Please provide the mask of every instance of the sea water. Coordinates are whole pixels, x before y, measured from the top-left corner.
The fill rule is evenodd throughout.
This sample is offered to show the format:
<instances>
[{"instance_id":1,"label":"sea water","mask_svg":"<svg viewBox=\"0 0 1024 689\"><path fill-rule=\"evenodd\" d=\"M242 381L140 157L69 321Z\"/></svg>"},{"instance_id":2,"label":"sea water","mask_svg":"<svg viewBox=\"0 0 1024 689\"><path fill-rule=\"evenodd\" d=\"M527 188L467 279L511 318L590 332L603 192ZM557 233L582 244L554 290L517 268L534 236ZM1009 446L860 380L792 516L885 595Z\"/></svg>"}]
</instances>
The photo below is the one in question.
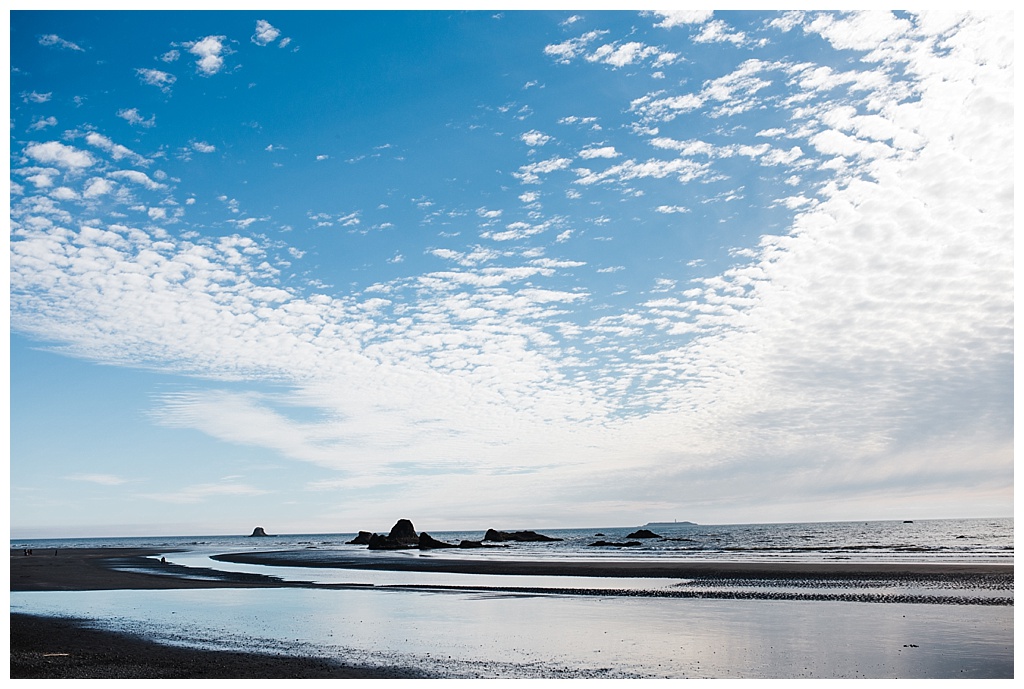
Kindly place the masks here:
<instances>
[{"instance_id":1,"label":"sea water","mask_svg":"<svg viewBox=\"0 0 1024 689\"><path fill-rule=\"evenodd\" d=\"M686 523L578 529L534 529L542 534L563 540L549 542L501 543L499 548L444 550L445 557L552 559L632 559L669 558L673 559L776 562L867 562L1013 564L1013 518L976 519L708 525ZM263 550L287 550L306 551L301 557L312 563L339 552L369 554L365 546L347 545L356 533L325 533L251 537L244 535L126 537L42 539L11 539L11 549L48 549L67 547L133 547L210 552L241 552ZM486 529L470 531L434 531L417 524L418 529L426 528L434 538L454 545L463 540L482 540ZM643 526L663 537L655 539L631 539L627 536ZM599 541L637 544L625 547L591 545ZM387 534L391 526L377 525L377 533ZM502 531L518 531L523 529L500 526Z\"/></svg>"}]
</instances>

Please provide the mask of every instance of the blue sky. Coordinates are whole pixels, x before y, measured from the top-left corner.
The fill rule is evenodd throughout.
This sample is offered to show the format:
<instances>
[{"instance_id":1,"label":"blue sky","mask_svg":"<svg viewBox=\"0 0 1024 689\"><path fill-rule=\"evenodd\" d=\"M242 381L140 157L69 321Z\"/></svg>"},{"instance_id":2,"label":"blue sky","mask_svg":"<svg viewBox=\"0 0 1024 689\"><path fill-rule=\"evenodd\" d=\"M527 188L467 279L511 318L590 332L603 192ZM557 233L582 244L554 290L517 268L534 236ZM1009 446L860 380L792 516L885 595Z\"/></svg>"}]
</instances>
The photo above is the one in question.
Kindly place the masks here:
<instances>
[{"instance_id":1,"label":"blue sky","mask_svg":"<svg viewBox=\"0 0 1024 689\"><path fill-rule=\"evenodd\" d=\"M136 12L15 11L10 14L10 488L12 536L246 533L257 524L282 533L382 530L402 516L427 529L629 525L672 518L706 523L1011 515L1013 478L1013 22L1007 15L740 11Z\"/></svg>"}]
</instances>

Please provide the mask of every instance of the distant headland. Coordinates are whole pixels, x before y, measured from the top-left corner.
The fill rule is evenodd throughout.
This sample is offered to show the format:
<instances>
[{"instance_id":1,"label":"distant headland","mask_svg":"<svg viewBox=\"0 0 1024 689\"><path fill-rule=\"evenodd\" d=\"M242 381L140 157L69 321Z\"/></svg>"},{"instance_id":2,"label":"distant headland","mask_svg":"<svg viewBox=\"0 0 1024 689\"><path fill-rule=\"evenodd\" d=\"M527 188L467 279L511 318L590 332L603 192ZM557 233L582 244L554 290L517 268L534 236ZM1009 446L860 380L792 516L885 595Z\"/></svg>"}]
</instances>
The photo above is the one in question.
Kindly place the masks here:
<instances>
[{"instance_id":1,"label":"distant headland","mask_svg":"<svg viewBox=\"0 0 1024 689\"><path fill-rule=\"evenodd\" d=\"M646 527L658 527L660 528L676 526L697 526L698 524L688 521L674 521L670 522L650 522L644 525Z\"/></svg>"}]
</instances>

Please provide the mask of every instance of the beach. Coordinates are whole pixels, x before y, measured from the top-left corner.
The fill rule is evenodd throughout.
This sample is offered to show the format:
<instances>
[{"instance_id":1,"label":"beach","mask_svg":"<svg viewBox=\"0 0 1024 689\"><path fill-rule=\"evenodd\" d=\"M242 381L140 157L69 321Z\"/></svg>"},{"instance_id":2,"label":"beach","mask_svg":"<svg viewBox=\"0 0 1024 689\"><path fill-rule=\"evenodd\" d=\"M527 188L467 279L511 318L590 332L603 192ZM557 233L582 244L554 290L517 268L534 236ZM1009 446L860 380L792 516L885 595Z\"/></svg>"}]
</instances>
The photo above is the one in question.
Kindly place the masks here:
<instances>
[{"instance_id":1,"label":"beach","mask_svg":"<svg viewBox=\"0 0 1024 689\"><path fill-rule=\"evenodd\" d=\"M90 629L83 620L59 619L12 613L10 617L10 642L11 678L175 678L179 679L200 678L401 678L417 676L410 671L349 667L339 663L316 658L200 650L154 643L128 635ZM128 562L143 563L160 552L142 549L68 549L34 551L28 556L22 549L10 552L10 591L84 591L88 590L250 588L282 586L280 582L263 577L226 574L216 580L139 573L114 569L118 565Z\"/></svg>"},{"instance_id":2,"label":"beach","mask_svg":"<svg viewBox=\"0 0 1024 689\"><path fill-rule=\"evenodd\" d=\"M307 581L162 563L157 557L169 551L107 548L10 551L11 592L31 596L121 596L109 604L120 613L125 600L146 600L152 625L137 620L135 635L97 628L92 613L60 619L11 612L11 677L310 677L623 676L771 677L810 676L1012 676L1012 565L860 563L806 563L470 560L439 557L338 558L320 567L470 573L466 584L443 586L409 585L387 587L315 582L316 567ZM275 621L275 610L285 609L309 627L328 616L333 639L350 635L339 650L327 651L313 643L266 644L247 642L226 649L183 648L181 643L153 643L160 621L162 595L180 616L186 599L191 610L226 606L222 618L257 606ZM473 586L474 576L487 575L612 578L637 582L635 589ZM691 582L696 588L645 589L643 582L667 576ZM217 558L231 561L288 558L287 553L235 553ZM603 664L589 667L578 649L590 647ZM396 628L409 638L400 649L390 646ZM972 630L972 639L948 639L960 628ZM436 657L447 648L453 654L446 663ZM490 634L494 639L477 645L479 637ZM838 636L829 620L843 624ZM529 636L539 637L531 651ZM336 600L338 612L327 613Z\"/></svg>"}]
</instances>

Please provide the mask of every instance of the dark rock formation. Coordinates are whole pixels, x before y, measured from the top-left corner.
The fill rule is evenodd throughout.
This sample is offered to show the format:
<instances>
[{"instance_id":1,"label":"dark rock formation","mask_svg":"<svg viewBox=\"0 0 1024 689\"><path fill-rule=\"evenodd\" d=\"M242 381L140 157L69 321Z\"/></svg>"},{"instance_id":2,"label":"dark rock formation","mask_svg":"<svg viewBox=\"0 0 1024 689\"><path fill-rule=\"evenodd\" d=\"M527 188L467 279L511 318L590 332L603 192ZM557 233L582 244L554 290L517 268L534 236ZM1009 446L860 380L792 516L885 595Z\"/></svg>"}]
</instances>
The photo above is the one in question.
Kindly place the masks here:
<instances>
[{"instance_id":1,"label":"dark rock formation","mask_svg":"<svg viewBox=\"0 0 1024 689\"><path fill-rule=\"evenodd\" d=\"M356 537L352 540L346 543L348 544L363 545L368 545L370 541L371 536L373 536L372 532L360 531Z\"/></svg>"},{"instance_id":2,"label":"dark rock formation","mask_svg":"<svg viewBox=\"0 0 1024 689\"><path fill-rule=\"evenodd\" d=\"M491 543L486 543L481 541L463 540L459 544L458 548L502 548L507 546L498 545Z\"/></svg>"},{"instance_id":3,"label":"dark rock formation","mask_svg":"<svg viewBox=\"0 0 1024 689\"><path fill-rule=\"evenodd\" d=\"M525 542L539 542L560 541L564 539L551 537L531 531L507 532L503 532L492 529L488 529L483 540L487 541L504 542L508 541Z\"/></svg>"},{"instance_id":4,"label":"dark rock formation","mask_svg":"<svg viewBox=\"0 0 1024 689\"><path fill-rule=\"evenodd\" d=\"M255 527L250 537L268 537L263 528L264 527Z\"/></svg>"},{"instance_id":5,"label":"dark rock formation","mask_svg":"<svg viewBox=\"0 0 1024 689\"><path fill-rule=\"evenodd\" d=\"M620 542L608 542L602 540L589 544L592 547L630 547L643 545L638 541Z\"/></svg>"},{"instance_id":6,"label":"dark rock formation","mask_svg":"<svg viewBox=\"0 0 1024 689\"><path fill-rule=\"evenodd\" d=\"M370 537L368 544L369 550L390 550L409 549L415 547L418 543L415 545L403 543L393 540L386 536L373 533Z\"/></svg>"},{"instance_id":7,"label":"dark rock formation","mask_svg":"<svg viewBox=\"0 0 1024 689\"><path fill-rule=\"evenodd\" d=\"M646 529L641 529L639 530L627 535L627 538L636 539L636 538L643 539L652 539L661 538L663 537Z\"/></svg>"},{"instance_id":8,"label":"dark rock formation","mask_svg":"<svg viewBox=\"0 0 1024 689\"><path fill-rule=\"evenodd\" d=\"M411 521L407 519L399 519L392 528L388 536L388 540L393 540L397 542L411 545L418 544L419 538Z\"/></svg>"},{"instance_id":9,"label":"dark rock formation","mask_svg":"<svg viewBox=\"0 0 1024 689\"><path fill-rule=\"evenodd\" d=\"M459 547L457 546L436 540L427 533L424 532L419 535L418 544L419 549L431 549L452 548Z\"/></svg>"},{"instance_id":10,"label":"dark rock formation","mask_svg":"<svg viewBox=\"0 0 1024 689\"><path fill-rule=\"evenodd\" d=\"M376 534L370 534L367 545L370 550L391 550L416 548L420 546L420 538L417 534L411 521L407 519L399 519L386 537Z\"/></svg>"}]
</instances>

